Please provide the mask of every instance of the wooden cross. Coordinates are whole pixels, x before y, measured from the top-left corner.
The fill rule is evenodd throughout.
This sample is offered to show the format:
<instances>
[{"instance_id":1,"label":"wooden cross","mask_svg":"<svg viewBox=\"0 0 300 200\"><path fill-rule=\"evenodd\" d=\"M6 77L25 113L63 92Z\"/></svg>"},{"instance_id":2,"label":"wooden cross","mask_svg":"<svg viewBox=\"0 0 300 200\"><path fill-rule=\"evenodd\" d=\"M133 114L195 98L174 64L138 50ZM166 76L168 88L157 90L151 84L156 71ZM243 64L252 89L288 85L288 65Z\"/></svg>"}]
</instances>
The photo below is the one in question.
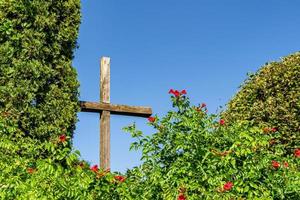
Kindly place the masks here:
<instances>
[{"instance_id":1,"label":"wooden cross","mask_svg":"<svg viewBox=\"0 0 300 200\"><path fill-rule=\"evenodd\" d=\"M147 117L151 116L153 110L149 107L133 106L122 105L118 105L110 104L110 57L102 57L100 67L100 103L94 102L80 101L81 111L84 112L93 112L100 113L100 167L103 169L110 169L110 114L126 115L130 116Z\"/></svg>"}]
</instances>

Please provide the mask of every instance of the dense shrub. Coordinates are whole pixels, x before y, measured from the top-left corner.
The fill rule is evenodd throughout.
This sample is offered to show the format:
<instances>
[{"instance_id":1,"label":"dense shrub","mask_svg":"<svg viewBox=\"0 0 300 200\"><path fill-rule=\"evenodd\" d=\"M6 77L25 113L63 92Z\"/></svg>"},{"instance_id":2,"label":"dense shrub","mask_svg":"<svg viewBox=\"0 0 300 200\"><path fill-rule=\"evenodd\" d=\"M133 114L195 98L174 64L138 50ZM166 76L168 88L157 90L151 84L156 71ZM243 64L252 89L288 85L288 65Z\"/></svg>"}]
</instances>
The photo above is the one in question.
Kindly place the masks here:
<instances>
[{"instance_id":1,"label":"dense shrub","mask_svg":"<svg viewBox=\"0 0 300 200\"><path fill-rule=\"evenodd\" d=\"M268 63L264 66L256 73L250 76L241 87L240 90L228 104L227 110L223 113L223 117L230 122L234 122L240 120L252 120L255 124L266 127L277 127L282 135L279 142L286 145L289 148L297 147L300 142L300 53L296 53L282 59L281 61Z\"/></svg>"},{"instance_id":2,"label":"dense shrub","mask_svg":"<svg viewBox=\"0 0 300 200\"><path fill-rule=\"evenodd\" d=\"M191 200L206 199L300 199L300 149L293 149L293 153L287 153L283 144L272 143L281 135L280 131L267 127L270 132L266 132L259 127L253 126L253 122L247 121L242 121L231 123L214 115L207 115L206 110L206 105L202 104L198 107L190 106L189 99L184 95L186 91L178 92L171 90L174 95L172 99L175 109L162 118L156 116L149 118L149 123L158 131L150 136L144 136L142 132L136 129L135 124L124 129L137 139L133 144L132 149L142 149L142 158L143 164L127 172L129 189L133 199L175 199L182 200L187 199Z\"/></svg>"},{"instance_id":3,"label":"dense shrub","mask_svg":"<svg viewBox=\"0 0 300 200\"><path fill-rule=\"evenodd\" d=\"M101 171L97 166L90 167L88 163L78 160L79 153L75 151L71 153L70 144L70 138L61 137L53 138L53 140L41 142L40 140L28 137L24 137L24 133L18 131L18 127L4 123L0 119L0 199L28 199L32 200L43 199L79 199L90 200L101 199L105 200L112 199L121 199L127 195L126 190L126 179L122 176L105 171ZM37 158L36 154L42 153L48 155L47 158ZM14 135L13 139L10 135Z\"/></svg>"},{"instance_id":4,"label":"dense shrub","mask_svg":"<svg viewBox=\"0 0 300 200\"><path fill-rule=\"evenodd\" d=\"M0 0L0 199L146 199L186 200L201 199L300 199L300 152L297 132L299 127L299 58L299 53L284 59L282 62L269 64L247 82L257 81L248 89L245 85L246 102L241 101L241 105L252 105L259 114L253 114L230 104L228 112L224 114L225 120L206 113L206 105L191 106L185 91L171 90L174 109L162 118L156 117L149 117L149 124L158 131L150 136L146 136L133 125L126 128L136 140L130 148L142 150L142 164L127 172L126 177L90 166L87 162L79 160L79 152L72 150L72 137L78 109L78 84L75 71L71 66L80 20L80 0ZM232 108L237 108L235 114L228 115Z\"/></svg>"},{"instance_id":5,"label":"dense shrub","mask_svg":"<svg viewBox=\"0 0 300 200\"><path fill-rule=\"evenodd\" d=\"M25 135L42 140L49 140L50 137L55 137L63 133L67 134L71 137L76 121L76 113L78 110L78 83L75 70L72 68L71 63L73 56L73 50L76 46L76 41L78 34L78 29L80 22L80 0L0 0L0 117L8 120L17 124L19 129L23 131Z\"/></svg>"},{"instance_id":6,"label":"dense shrub","mask_svg":"<svg viewBox=\"0 0 300 200\"><path fill-rule=\"evenodd\" d=\"M79 152L72 150L72 135L76 121L76 114L78 110L78 83L75 71L71 65L80 22L80 0L0 0L0 173L0 199L106 199L119 199L126 183L124 177L108 172L101 171L97 166L90 167L88 163L79 160Z\"/></svg>"}]
</instances>

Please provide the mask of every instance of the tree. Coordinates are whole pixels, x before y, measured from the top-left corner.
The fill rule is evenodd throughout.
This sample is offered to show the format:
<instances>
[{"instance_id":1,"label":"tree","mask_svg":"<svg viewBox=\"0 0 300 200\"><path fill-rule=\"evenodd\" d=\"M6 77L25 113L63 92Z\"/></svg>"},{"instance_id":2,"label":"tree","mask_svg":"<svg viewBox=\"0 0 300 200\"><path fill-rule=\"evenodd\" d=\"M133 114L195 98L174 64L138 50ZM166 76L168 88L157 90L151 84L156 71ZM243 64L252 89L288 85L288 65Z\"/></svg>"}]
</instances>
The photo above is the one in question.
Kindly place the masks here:
<instances>
[{"instance_id":1,"label":"tree","mask_svg":"<svg viewBox=\"0 0 300 200\"><path fill-rule=\"evenodd\" d=\"M72 68L72 60L80 23L81 16L80 11L80 0L0 0L0 117L16 124L19 130L29 137L36 138L42 141L45 141L63 134L72 137L76 121L76 113L79 109L78 102L78 83L75 69Z\"/></svg>"}]
</instances>

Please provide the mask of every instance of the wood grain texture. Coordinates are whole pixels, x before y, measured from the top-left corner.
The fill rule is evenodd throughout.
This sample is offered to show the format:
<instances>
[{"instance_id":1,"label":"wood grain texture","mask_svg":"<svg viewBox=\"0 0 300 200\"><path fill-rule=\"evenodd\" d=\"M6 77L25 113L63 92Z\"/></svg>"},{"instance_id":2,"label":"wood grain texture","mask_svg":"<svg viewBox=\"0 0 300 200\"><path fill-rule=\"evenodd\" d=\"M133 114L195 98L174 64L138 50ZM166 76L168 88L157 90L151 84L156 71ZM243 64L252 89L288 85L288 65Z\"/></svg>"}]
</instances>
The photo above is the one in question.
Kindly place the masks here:
<instances>
[{"instance_id":1,"label":"wood grain texture","mask_svg":"<svg viewBox=\"0 0 300 200\"><path fill-rule=\"evenodd\" d=\"M124 115L129 116L148 117L152 115L152 111L151 107L138 106L118 105L111 104L101 103L94 102L80 101L80 105L82 113L83 112L93 112L100 113L103 111L109 111L113 114Z\"/></svg>"},{"instance_id":2,"label":"wood grain texture","mask_svg":"<svg viewBox=\"0 0 300 200\"><path fill-rule=\"evenodd\" d=\"M94 102L80 101L81 112L95 112L100 114L100 167L105 170L110 168L110 115L113 114L132 116L144 117L148 117L152 115L152 110L150 107L136 106L120 105L116 105L110 104L110 57L102 57L100 64L100 102Z\"/></svg>"},{"instance_id":3,"label":"wood grain texture","mask_svg":"<svg viewBox=\"0 0 300 200\"><path fill-rule=\"evenodd\" d=\"M105 170L110 168L110 111L103 111L100 115L100 167ZM110 58L106 57L102 57L101 59L100 70L100 103L104 103L109 104L110 102Z\"/></svg>"},{"instance_id":4,"label":"wood grain texture","mask_svg":"<svg viewBox=\"0 0 300 200\"><path fill-rule=\"evenodd\" d=\"M108 111L103 111L100 116L100 167L105 170L110 168L110 112Z\"/></svg>"},{"instance_id":5,"label":"wood grain texture","mask_svg":"<svg viewBox=\"0 0 300 200\"><path fill-rule=\"evenodd\" d=\"M108 57L103 57L101 58L100 73L100 102L103 103L110 103L110 58Z\"/></svg>"}]
</instances>

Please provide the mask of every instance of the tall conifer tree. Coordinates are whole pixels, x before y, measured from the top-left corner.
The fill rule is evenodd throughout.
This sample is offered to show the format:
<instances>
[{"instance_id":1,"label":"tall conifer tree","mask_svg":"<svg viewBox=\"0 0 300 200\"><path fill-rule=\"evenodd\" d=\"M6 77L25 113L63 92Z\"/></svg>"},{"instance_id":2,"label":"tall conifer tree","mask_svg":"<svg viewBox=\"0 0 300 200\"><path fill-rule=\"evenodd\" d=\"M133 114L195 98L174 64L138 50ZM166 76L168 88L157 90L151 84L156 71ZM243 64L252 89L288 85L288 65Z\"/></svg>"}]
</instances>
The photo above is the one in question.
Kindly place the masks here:
<instances>
[{"instance_id":1,"label":"tall conifer tree","mask_svg":"<svg viewBox=\"0 0 300 200\"><path fill-rule=\"evenodd\" d=\"M25 135L41 140L41 141L64 134L71 136L74 130L74 126L77 120L76 113L78 110L78 88L79 84L76 76L76 72L72 66L72 60L80 23L80 0L0 0L0 117L17 124L18 129L25 133Z\"/></svg>"}]
</instances>

